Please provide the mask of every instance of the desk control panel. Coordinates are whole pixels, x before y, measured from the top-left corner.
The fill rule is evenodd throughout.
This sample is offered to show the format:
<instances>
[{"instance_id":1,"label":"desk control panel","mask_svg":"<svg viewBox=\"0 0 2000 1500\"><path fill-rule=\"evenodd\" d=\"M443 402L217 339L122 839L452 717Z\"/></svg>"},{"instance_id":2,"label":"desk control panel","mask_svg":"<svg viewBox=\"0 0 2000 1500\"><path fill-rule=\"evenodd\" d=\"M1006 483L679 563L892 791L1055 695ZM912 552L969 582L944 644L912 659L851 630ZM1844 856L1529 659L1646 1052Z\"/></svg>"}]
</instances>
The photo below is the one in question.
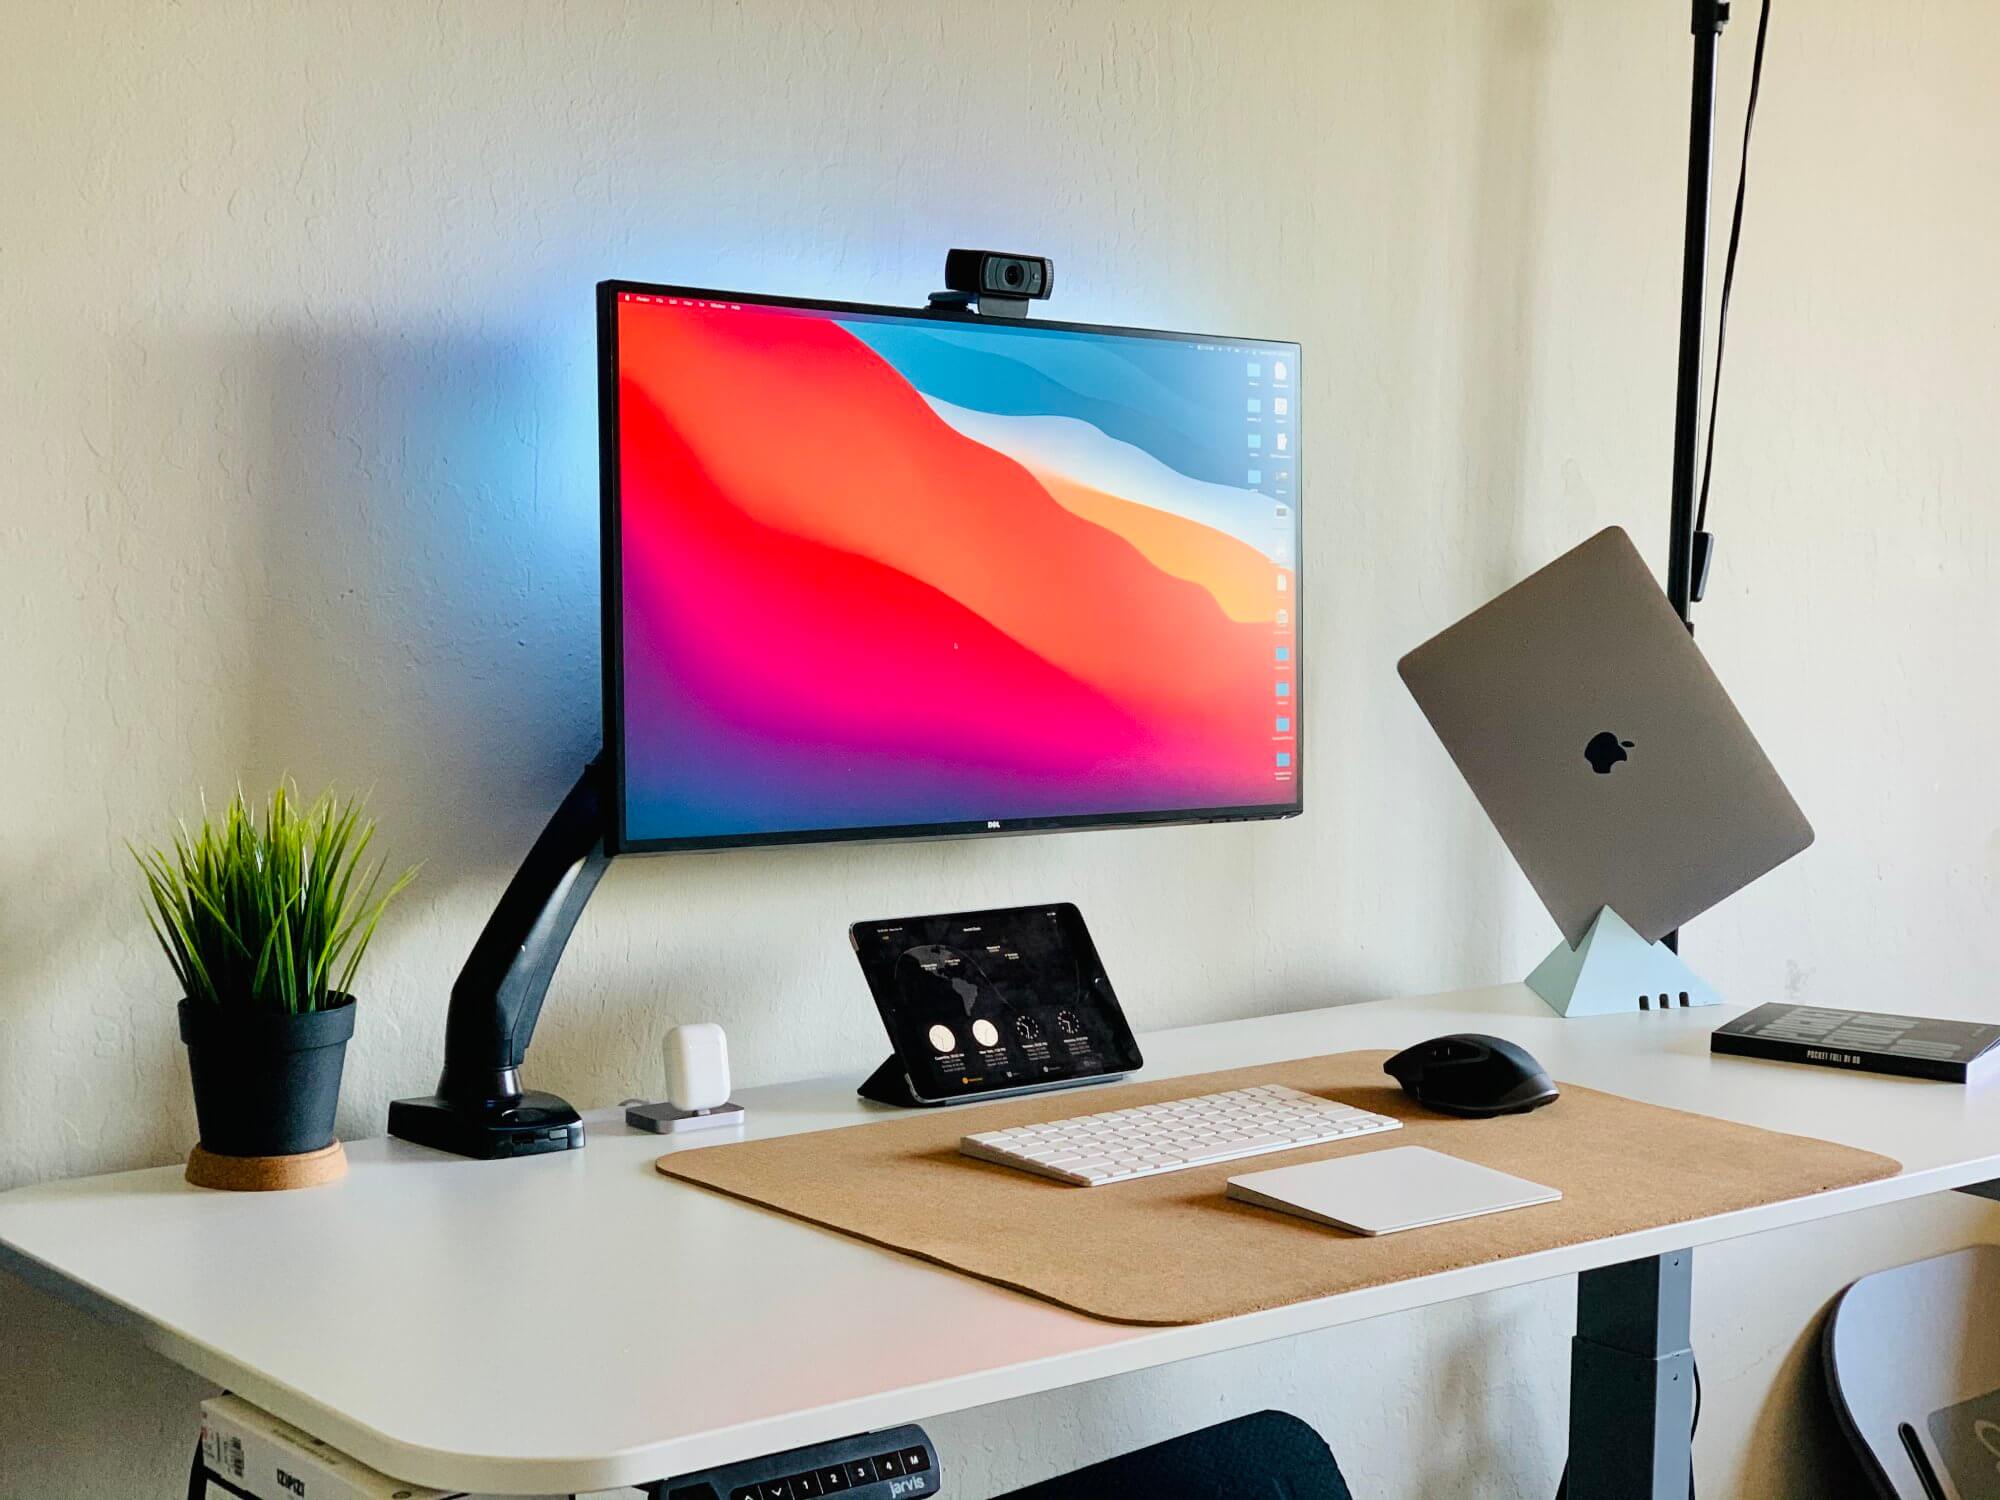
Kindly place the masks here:
<instances>
[{"instance_id":1,"label":"desk control panel","mask_svg":"<svg viewBox=\"0 0 2000 1500\"><path fill-rule=\"evenodd\" d=\"M920 1427L909 1425L820 1444L671 1479L649 1487L652 1500L821 1500L827 1496L845 1500L926 1500L941 1493L941 1471L937 1452Z\"/></svg>"}]
</instances>

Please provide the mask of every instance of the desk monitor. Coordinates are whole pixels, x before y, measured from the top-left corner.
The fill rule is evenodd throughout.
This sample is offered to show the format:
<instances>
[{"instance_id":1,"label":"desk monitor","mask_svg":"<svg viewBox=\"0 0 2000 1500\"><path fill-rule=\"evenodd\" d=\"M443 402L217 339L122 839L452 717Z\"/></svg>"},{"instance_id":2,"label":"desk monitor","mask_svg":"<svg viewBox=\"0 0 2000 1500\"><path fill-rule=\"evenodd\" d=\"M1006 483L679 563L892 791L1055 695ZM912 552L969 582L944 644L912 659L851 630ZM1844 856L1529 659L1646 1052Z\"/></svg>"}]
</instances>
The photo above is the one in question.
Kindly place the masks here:
<instances>
[{"instance_id":1,"label":"desk monitor","mask_svg":"<svg viewBox=\"0 0 2000 1500\"><path fill-rule=\"evenodd\" d=\"M599 286L606 697L611 852L1278 817L1300 812L1299 346L1284 341L1061 324L611 282Z\"/></svg>"}]
</instances>

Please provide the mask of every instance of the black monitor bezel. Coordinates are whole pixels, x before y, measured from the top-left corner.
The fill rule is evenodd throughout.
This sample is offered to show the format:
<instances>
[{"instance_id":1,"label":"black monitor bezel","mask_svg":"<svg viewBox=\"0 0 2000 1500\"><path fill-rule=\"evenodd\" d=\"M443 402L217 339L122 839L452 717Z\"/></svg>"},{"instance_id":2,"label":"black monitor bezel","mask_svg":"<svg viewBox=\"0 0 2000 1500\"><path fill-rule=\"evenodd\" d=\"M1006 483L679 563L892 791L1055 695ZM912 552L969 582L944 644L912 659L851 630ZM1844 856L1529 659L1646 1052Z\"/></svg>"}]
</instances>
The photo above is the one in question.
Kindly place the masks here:
<instances>
[{"instance_id":1,"label":"black monitor bezel","mask_svg":"<svg viewBox=\"0 0 2000 1500\"><path fill-rule=\"evenodd\" d=\"M604 755L608 776L605 842L609 854L657 853L861 842L885 842L1246 821L1272 821L1299 816L1304 810L1304 524L1302 469L1295 452L1292 507L1299 552L1292 565L1293 801L1287 806L1258 805L827 829L636 840L627 837L625 760L622 727L624 686L617 323L618 296L626 293L773 306L825 312L870 314L990 327L996 319L953 307L912 308L612 279L597 283L600 498L601 637ZM1294 351L1294 401L1302 397L1302 345L1297 341L1036 319L1036 327L1184 342L1207 341L1287 346ZM1293 428L1302 436L1302 405L1293 412Z\"/></svg>"}]
</instances>

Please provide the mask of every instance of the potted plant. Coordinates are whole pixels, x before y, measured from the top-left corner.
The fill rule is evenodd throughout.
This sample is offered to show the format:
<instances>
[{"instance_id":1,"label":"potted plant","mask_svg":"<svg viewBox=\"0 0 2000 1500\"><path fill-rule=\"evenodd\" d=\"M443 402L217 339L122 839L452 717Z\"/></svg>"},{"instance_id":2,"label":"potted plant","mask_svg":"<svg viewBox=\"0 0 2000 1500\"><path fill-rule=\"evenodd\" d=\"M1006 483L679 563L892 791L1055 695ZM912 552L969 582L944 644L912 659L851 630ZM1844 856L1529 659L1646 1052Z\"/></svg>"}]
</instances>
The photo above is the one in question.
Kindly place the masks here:
<instances>
[{"instance_id":1,"label":"potted plant","mask_svg":"<svg viewBox=\"0 0 2000 1500\"><path fill-rule=\"evenodd\" d=\"M189 1179L211 1186L256 1187L291 1186L338 1176L345 1162L332 1133L346 1045L353 1032L356 1008L350 985L385 908L416 874L408 870L377 897L383 865L363 865L375 829L359 798L342 801L329 792L303 807L289 782L279 782L258 818L239 789L218 818L205 814L196 829L181 823L168 848L132 849L148 884L148 919L181 987L179 1028L188 1053L200 1140L189 1166Z\"/></svg>"}]
</instances>

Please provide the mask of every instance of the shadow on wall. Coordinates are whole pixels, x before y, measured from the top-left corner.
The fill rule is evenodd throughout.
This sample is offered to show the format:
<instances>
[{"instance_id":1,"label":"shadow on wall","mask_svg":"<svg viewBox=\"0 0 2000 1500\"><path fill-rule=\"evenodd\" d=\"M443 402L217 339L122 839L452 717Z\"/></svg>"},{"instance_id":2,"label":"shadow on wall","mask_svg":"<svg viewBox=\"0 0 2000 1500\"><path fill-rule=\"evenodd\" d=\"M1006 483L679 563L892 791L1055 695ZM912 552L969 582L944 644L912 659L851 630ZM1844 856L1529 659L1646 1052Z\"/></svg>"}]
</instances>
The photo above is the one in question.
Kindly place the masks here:
<instances>
[{"instance_id":1,"label":"shadow on wall","mask_svg":"<svg viewBox=\"0 0 2000 1500\"><path fill-rule=\"evenodd\" d=\"M1474 173L1468 262L1474 269L1464 288L1461 323L1466 335L1461 434L1475 465L1468 473L1470 514L1506 528L1507 550L1489 554L1503 565L1486 580L1494 593L1515 581L1534 561L1524 556L1530 460L1527 432L1536 362L1535 268L1542 263L1544 210L1542 177L1553 22L1547 0L1529 0L1481 11L1489 34L1479 54L1476 138L1469 153Z\"/></svg>"},{"instance_id":2,"label":"shadow on wall","mask_svg":"<svg viewBox=\"0 0 2000 1500\"><path fill-rule=\"evenodd\" d=\"M0 1275L0 1349L8 1360L9 1381L0 1391L0 1479L8 1496L68 1497L86 1493L172 1496L186 1494L190 1459L195 1443L194 1417L199 1401L220 1393L214 1386L147 1349L126 1333L109 1329L28 1279Z\"/></svg>"},{"instance_id":3,"label":"shadow on wall","mask_svg":"<svg viewBox=\"0 0 2000 1500\"><path fill-rule=\"evenodd\" d=\"M421 861L422 873L395 924L428 928L431 940L403 953L396 983L423 1002L373 1007L366 1042L350 1058L342 1129L379 1130L378 1098L432 1086L448 988L491 902L576 774L600 746L598 508L593 327L588 314L488 334L422 325L380 331L291 326L258 337L227 366L246 385L231 408L243 417L233 545L249 624L245 658L230 675L223 700L236 705L228 742L238 773L253 793L288 773L309 793L326 784L366 793L382 827L379 850L395 868Z\"/></svg>"},{"instance_id":4,"label":"shadow on wall","mask_svg":"<svg viewBox=\"0 0 2000 1500\"><path fill-rule=\"evenodd\" d=\"M49 732L94 737L94 761L127 771L66 792L84 810L69 841L13 840L0 856L0 1013L11 1037L25 1028L61 1071L65 1097L112 1102L61 1113L50 1150L46 1108L0 1098L0 1180L177 1158L194 1131L168 976L140 912L140 883L119 840L163 838L174 814L195 814L197 789L214 805L237 780L257 798L284 772L304 787L370 791L388 859L427 867L412 901L431 905L462 881L496 889L599 740L597 526L593 328L584 302L581 317L477 334L417 322L401 328L275 323L244 334L134 329L147 375L116 397L105 465L126 509L74 566L100 589L105 625L75 689L84 701ZM441 1029L442 1005L378 1009L366 1052L387 1062L401 1012ZM435 1048L418 1045L416 1072L434 1069ZM366 1056L355 1058L356 1084L370 1082ZM165 461L143 461L148 433ZM440 946L471 942L451 929Z\"/></svg>"},{"instance_id":5,"label":"shadow on wall","mask_svg":"<svg viewBox=\"0 0 2000 1500\"><path fill-rule=\"evenodd\" d=\"M1766 1392L1761 1419L1752 1427L1737 1479L1760 1494L1796 1493L1803 1500L1870 1500L1876 1493L1841 1426L1825 1381L1820 1345L1831 1304L1790 1344ZM1771 1488L1796 1475L1797 1491ZM1816 1462L1802 1463L1799 1455L1817 1455Z\"/></svg>"},{"instance_id":6,"label":"shadow on wall","mask_svg":"<svg viewBox=\"0 0 2000 1500\"><path fill-rule=\"evenodd\" d=\"M308 790L328 782L367 791L396 854L424 857L430 896L440 881L511 867L599 741L597 479L590 329L574 337L481 338L419 328L371 334L292 329L259 340L239 366L257 387L241 405L251 415L241 548L253 634L235 741L249 785L289 772Z\"/></svg>"},{"instance_id":7,"label":"shadow on wall","mask_svg":"<svg viewBox=\"0 0 2000 1500\"><path fill-rule=\"evenodd\" d=\"M1459 428L1467 489L1455 508L1478 528L1485 566L1467 609L1506 589L1546 559L1531 555L1527 517L1535 503L1529 434L1537 339L1534 269L1541 263L1544 221L1543 160L1554 18L1548 0L1527 0L1479 11L1486 34L1477 53L1478 107L1472 118L1470 239L1460 252L1471 271L1464 284L1460 323L1463 333ZM1463 920L1449 924L1462 935L1457 967L1461 973L1506 974L1511 943L1502 895L1512 876L1510 858L1480 821L1459 824L1469 840L1449 853L1451 867L1465 872L1475 897Z\"/></svg>"}]
</instances>

